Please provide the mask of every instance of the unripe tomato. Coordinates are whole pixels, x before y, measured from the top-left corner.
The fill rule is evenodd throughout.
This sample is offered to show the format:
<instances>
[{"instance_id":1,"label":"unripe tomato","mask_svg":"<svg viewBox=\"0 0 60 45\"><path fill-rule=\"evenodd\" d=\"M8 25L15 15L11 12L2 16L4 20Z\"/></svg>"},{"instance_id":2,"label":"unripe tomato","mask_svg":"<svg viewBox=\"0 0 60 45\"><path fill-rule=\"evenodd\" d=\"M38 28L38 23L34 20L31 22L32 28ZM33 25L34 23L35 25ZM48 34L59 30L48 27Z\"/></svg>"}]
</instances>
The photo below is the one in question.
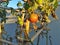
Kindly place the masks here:
<instances>
[{"instance_id":1,"label":"unripe tomato","mask_svg":"<svg viewBox=\"0 0 60 45\"><path fill-rule=\"evenodd\" d=\"M33 12L30 16L30 22L35 23L38 21L38 15L34 13Z\"/></svg>"}]
</instances>

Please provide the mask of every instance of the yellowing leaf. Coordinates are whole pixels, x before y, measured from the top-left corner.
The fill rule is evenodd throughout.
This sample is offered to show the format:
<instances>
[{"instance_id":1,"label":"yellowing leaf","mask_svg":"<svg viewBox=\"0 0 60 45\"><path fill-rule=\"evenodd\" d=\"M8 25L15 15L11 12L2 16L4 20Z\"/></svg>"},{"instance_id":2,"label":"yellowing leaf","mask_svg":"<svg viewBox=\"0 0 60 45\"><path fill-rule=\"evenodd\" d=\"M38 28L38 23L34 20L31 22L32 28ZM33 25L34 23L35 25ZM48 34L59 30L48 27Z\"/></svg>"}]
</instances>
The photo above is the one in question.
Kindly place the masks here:
<instances>
[{"instance_id":1,"label":"yellowing leaf","mask_svg":"<svg viewBox=\"0 0 60 45\"><path fill-rule=\"evenodd\" d=\"M17 17L18 21L18 22L22 27L24 23L24 18L25 14L22 14L22 17L17 16L19 17Z\"/></svg>"},{"instance_id":2,"label":"yellowing leaf","mask_svg":"<svg viewBox=\"0 0 60 45\"><path fill-rule=\"evenodd\" d=\"M47 23L50 23L52 21L48 18L49 17L45 15L45 19Z\"/></svg>"},{"instance_id":3,"label":"yellowing leaf","mask_svg":"<svg viewBox=\"0 0 60 45\"><path fill-rule=\"evenodd\" d=\"M29 34L29 30L30 22L27 18L26 23L26 33Z\"/></svg>"},{"instance_id":4,"label":"yellowing leaf","mask_svg":"<svg viewBox=\"0 0 60 45\"><path fill-rule=\"evenodd\" d=\"M23 13L21 18L23 22L24 20L24 18L25 14L24 15Z\"/></svg>"},{"instance_id":5,"label":"yellowing leaf","mask_svg":"<svg viewBox=\"0 0 60 45\"><path fill-rule=\"evenodd\" d=\"M54 13L52 13L52 17L56 19L58 19L57 15Z\"/></svg>"},{"instance_id":6,"label":"yellowing leaf","mask_svg":"<svg viewBox=\"0 0 60 45\"><path fill-rule=\"evenodd\" d=\"M19 25L23 26L23 22L21 18L18 16L18 21Z\"/></svg>"},{"instance_id":7,"label":"yellowing leaf","mask_svg":"<svg viewBox=\"0 0 60 45\"><path fill-rule=\"evenodd\" d=\"M22 20L21 19L18 15L18 18L17 16L18 20Z\"/></svg>"},{"instance_id":8,"label":"yellowing leaf","mask_svg":"<svg viewBox=\"0 0 60 45\"><path fill-rule=\"evenodd\" d=\"M56 9L58 5L58 1L56 0L54 0L53 3L54 9Z\"/></svg>"},{"instance_id":9,"label":"yellowing leaf","mask_svg":"<svg viewBox=\"0 0 60 45\"><path fill-rule=\"evenodd\" d=\"M33 11L37 9L38 8L38 4L35 2L33 6L29 7L28 11L31 12L29 11Z\"/></svg>"},{"instance_id":10,"label":"yellowing leaf","mask_svg":"<svg viewBox=\"0 0 60 45\"><path fill-rule=\"evenodd\" d=\"M33 27L36 31L37 29L38 28L36 24L34 24Z\"/></svg>"},{"instance_id":11,"label":"yellowing leaf","mask_svg":"<svg viewBox=\"0 0 60 45\"><path fill-rule=\"evenodd\" d=\"M0 25L0 35L2 31L1 28L1 23Z\"/></svg>"},{"instance_id":12,"label":"yellowing leaf","mask_svg":"<svg viewBox=\"0 0 60 45\"><path fill-rule=\"evenodd\" d=\"M49 23L52 21L49 19L47 19L46 22Z\"/></svg>"},{"instance_id":13,"label":"yellowing leaf","mask_svg":"<svg viewBox=\"0 0 60 45\"><path fill-rule=\"evenodd\" d=\"M43 2L43 0L36 0L38 4L42 4Z\"/></svg>"}]
</instances>

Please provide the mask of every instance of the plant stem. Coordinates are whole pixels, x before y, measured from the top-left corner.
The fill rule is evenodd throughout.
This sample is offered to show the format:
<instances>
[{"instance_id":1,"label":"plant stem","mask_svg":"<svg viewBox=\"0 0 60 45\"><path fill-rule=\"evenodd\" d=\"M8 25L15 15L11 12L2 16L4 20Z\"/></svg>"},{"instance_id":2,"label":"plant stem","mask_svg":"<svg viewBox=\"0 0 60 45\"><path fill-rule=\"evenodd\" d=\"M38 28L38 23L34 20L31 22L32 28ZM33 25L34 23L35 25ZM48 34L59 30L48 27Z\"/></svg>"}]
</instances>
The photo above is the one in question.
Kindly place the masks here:
<instances>
[{"instance_id":1,"label":"plant stem","mask_svg":"<svg viewBox=\"0 0 60 45\"><path fill-rule=\"evenodd\" d=\"M51 36L49 36L50 44L51 45L52 45L52 41Z\"/></svg>"},{"instance_id":2,"label":"plant stem","mask_svg":"<svg viewBox=\"0 0 60 45\"><path fill-rule=\"evenodd\" d=\"M40 33L38 36L37 45L39 45L40 37Z\"/></svg>"},{"instance_id":3,"label":"plant stem","mask_svg":"<svg viewBox=\"0 0 60 45\"><path fill-rule=\"evenodd\" d=\"M2 28L1 30L2 26L0 22L0 39L2 39ZM0 42L0 45L2 45L2 42Z\"/></svg>"},{"instance_id":4,"label":"plant stem","mask_svg":"<svg viewBox=\"0 0 60 45\"><path fill-rule=\"evenodd\" d=\"M43 31L43 26L31 39L32 42L36 39L39 34Z\"/></svg>"},{"instance_id":5,"label":"plant stem","mask_svg":"<svg viewBox=\"0 0 60 45\"><path fill-rule=\"evenodd\" d=\"M46 31L46 45L48 45L48 31Z\"/></svg>"}]
</instances>

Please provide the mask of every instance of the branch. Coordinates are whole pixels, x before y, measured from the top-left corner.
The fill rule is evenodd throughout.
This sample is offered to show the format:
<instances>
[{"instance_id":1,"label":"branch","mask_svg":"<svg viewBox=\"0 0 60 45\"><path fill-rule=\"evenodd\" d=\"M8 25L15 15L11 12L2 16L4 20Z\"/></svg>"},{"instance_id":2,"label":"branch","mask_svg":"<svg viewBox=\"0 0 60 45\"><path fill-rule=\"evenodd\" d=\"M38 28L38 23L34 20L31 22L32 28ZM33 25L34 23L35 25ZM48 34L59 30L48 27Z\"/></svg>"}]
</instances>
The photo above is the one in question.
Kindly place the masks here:
<instances>
[{"instance_id":1,"label":"branch","mask_svg":"<svg viewBox=\"0 0 60 45\"><path fill-rule=\"evenodd\" d=\"M32 43L37 36L38 38L38 36L43 30L43 26L31 39Z\"/></svg>"},{"instance_id":2,"label":"branch","mask_svg":"<svg viewBox=\"0 0 60 45\"><path fill-rule=\"evenodd\" d=\"M0 39L0 42L3 42L9 44L14 45L16 45L11 42L4 40L5 39Z\"/></svg>"}]
</instances>

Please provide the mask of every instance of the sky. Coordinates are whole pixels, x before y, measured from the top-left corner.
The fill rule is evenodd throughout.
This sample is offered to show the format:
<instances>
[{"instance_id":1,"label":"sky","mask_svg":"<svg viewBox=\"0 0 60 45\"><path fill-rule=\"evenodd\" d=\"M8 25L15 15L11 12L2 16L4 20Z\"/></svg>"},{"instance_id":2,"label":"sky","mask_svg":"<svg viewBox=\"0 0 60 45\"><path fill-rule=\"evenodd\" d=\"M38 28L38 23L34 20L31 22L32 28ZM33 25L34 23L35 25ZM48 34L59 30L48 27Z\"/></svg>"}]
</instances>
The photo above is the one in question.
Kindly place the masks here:
<instances>
[{"instance_id":1,"label":"sky","mask_svg":"<svg viewBox=\"0 0 60 45\"><path fill-rule=\"evenodd\" d=\"M20 0L11 0L8 5L8 7L18 8L16 4L19 2L17 1L19 1L23 2ZM60 3L59 2L59 4L60 4Z\"/></svg>"},{"instance_id":2,"label":"sky","mask_svg":"<svg viewBox=\"0 0 60 45\"><path fill-rule=\"evenodd\" d=\"M8 5L8 7L18 8L16 4L19 2L17 1L19 1L23 2L20 0L11 0ZM59 4L60 4L60 3L59 2Z\"/></svg>"},{"instance_id":3,"label":"sky","mask_svg":"<svg viewBox=\"0 0 60 45\"><path fill-rule=\"evenodd\" d=\"M22 0L11 0L8 5L8 7L18 8L16 4L19 3L17 2Z\"/></svg>"}]
</instances>

